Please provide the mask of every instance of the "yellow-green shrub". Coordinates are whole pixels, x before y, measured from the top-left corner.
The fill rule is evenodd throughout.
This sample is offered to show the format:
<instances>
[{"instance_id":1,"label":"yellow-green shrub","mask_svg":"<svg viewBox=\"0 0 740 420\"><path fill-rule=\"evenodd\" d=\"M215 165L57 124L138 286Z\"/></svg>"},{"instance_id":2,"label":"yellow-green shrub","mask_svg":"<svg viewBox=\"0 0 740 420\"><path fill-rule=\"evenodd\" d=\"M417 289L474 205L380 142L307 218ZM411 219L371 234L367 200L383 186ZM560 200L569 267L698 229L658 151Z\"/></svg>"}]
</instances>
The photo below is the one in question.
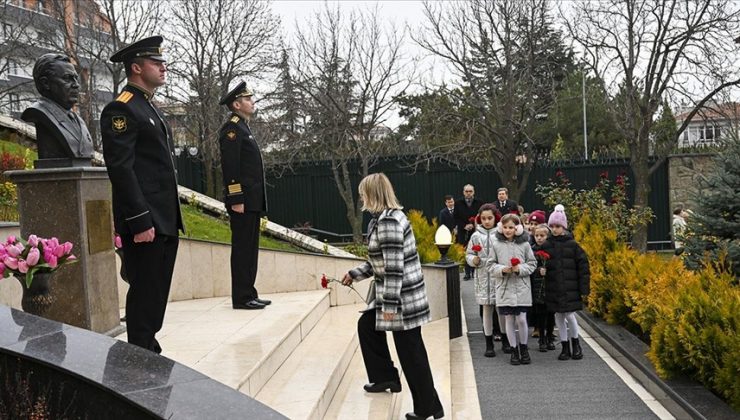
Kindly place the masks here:
<instances>
[{"instance_id":1,"label":"yellow-green shrub","mask_svg":"<svg viewBox=\"0 0 740 420\"><path fill-rule=\"evenodd\" d=\"M588 307L591 312L603 318L609 322L623 325L632 331L637 332L634 324L629 317L630 309L627 304L629 299L628 292L642 285L637 276L629 272L634 265L634 261L639 255L618 240L616 231L602 228L594 222L586 211L574 231L574 236L589 257L591 275L590 294L588 300Z\"/></svg>"},{"instance_id":2,"label":"yellow-green shrub","mask_svg":"<svg viewBox=\"0 0 740 420\"><path fill-rule=\"evenodd\" d=\"M733 285L734 278L732 274L720 271L709 264L695 275L687 277L684 283L675 290L675 305L659 315L651 332L651 348L648 355L659 373L665 377L680 373L692 376L725 398L735 410L740 410L740 336L737 331L740 326L740 289Z\"/></svg>"},{"instance_id":3,"label":"yellow-green shrub","mask_svg":"<svg viewBox=\"0 0 740 420\"><path fill-rule=\"evenodd\" d=\"M412 209L408 213L408 218L413 230L417 245L417 250L422 263L434 263L440 259L441 255L434 241L436 232L438 225L436 218L432 219L431 223L428 222L422 211ZM453 243L448 251L447 257L459 263L464 259L465 251L461 245L454 243L453 237Z\"/></svg>"},{"instance_id":4,"label":"yellow-green shrub","mask_svg":"<svg viewBox=\"0 0 740 420\"><path fill-rule=\"evenodd\" d=\"M591 220L586 211L573 234L589 256L591 275L591 291L588 301L589 310L612 324L619 324L642 336L650 335L650 349L648 356L661 376L666 377L680 373L696 379L726 399L734 409L740 410L740 383L737 379L740 373L740 289L733 274L719 268L728 266L720 260L696 272L686 269L679 259L666 261L654 254L639 254L618 240L616 231L602 228Z\"/></svg>"}]
</instances>

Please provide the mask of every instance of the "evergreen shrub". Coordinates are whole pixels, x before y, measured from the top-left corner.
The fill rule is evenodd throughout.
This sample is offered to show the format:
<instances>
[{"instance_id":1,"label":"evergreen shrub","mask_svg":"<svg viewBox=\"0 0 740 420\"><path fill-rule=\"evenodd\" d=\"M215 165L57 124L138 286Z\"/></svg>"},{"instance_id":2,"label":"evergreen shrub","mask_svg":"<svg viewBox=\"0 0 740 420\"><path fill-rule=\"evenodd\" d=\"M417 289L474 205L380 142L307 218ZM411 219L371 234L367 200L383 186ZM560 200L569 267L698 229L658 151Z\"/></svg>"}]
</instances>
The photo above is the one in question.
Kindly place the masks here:
<instances>
[{"instance_id":1,"label":"evergreen shrub","mask_svg":"<svg viewBox=\"0 0 740 420\"><path fill-rule=\"evenodd\" d=\"M661 376L670 377L679 374L694 378L723 398L736 410L740 410L740 304L740 288L726 261L727 255L721 255L710 264L707 259L699 270L691 271L677 258L665 262L656 254L640 254L617 239L617 231L599 226L586 211L573 231L575 237L589 257L591 273L591 292L588 299L588 308L594 314L613 324L619 324L643 338L649 338L650 348L648 356Z\"/></svg>"},{"instance_id":2,"label":"evergreen shrub","mask_svg":"<svg viewBox=\"0 0 740 420\"><path fill-rule=\"evenodd\" d=\"M438 225L437 218L432 219L431 223L427 220L422 211L411 209L408 213L408 218L413 230L421 263L434 263L440 259L441 255L434 241ZM447 253L448 258L461 264L464 258L465 251L462 245L455 243L455 239L453 235L453 243Z\"/></svg>"}]
</instances>

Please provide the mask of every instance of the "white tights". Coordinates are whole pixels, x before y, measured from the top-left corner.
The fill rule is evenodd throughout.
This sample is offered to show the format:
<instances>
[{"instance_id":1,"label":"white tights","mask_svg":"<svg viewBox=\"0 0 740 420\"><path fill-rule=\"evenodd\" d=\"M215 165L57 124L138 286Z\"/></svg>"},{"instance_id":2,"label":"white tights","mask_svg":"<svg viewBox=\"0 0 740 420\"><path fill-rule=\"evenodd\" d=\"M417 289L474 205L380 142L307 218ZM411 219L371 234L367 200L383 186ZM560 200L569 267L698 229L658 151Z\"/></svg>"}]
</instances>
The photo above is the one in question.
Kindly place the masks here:
<instances>
[{"instance_id":1,"label":"white tights","mask_svg":"<svg viewBox=\"0 0 740 420\"><path fill-rule=\"evenodd\" d=\"M526 345L528 340L529 332L526 317L526 313L523 312L518 315L505 315L506 332L509 343L514 348L517 344L517 328L518 330L518 334L519 344Z\"/></svg>"},{"instance_id":2,"label":"white tights","mask_svg":"<svg viewBox=\"0 0 740 420\"><path fill-rule=\"evenodd\" d=\"M554 313L556 325L559 331L559 337L561 342L566 341L573 338L578 338L579 332L578 324L576 319L575 312L567 312L565 313L558 312Z\"/></svg>"},{"instance_id":3,"label":"white tights","mask_svg":"<svg viewBox=\"0 0 740 420\"><path fill-rule=\"evenodd\" d=\"M494 305L486 305L482 305L483 313L482 318L483 316L483 328L485 336L489 336L493 335L493 315Z\"/></svg>"}]
</instances>

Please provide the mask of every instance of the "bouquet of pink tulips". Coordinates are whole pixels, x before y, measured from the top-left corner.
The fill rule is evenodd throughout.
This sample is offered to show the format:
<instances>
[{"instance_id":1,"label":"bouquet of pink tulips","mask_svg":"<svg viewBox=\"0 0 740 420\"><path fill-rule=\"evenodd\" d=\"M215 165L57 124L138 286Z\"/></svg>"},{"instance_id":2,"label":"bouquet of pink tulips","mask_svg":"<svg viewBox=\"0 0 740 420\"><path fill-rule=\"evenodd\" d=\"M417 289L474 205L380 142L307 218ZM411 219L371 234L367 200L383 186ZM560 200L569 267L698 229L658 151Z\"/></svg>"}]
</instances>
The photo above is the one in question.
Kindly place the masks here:
<instances>
[{"instance_id":1,"label":"bouquet of pink tulips","mask_svg":"<svg viewBox=\"0 0 740 420\"><path fill-rule=\"evenodd\" d=\"M30 287L35 273L42 273L53 272L63 265L74 262L76 258L71 252L73 244L69 242L60 243L56 237L48 238L40 238L32 234L26 240L10 235L5 242L0 244L0 277L4 278L13 275L20 278L25 277L26 287Z\"/></svg>"}]
</instances>

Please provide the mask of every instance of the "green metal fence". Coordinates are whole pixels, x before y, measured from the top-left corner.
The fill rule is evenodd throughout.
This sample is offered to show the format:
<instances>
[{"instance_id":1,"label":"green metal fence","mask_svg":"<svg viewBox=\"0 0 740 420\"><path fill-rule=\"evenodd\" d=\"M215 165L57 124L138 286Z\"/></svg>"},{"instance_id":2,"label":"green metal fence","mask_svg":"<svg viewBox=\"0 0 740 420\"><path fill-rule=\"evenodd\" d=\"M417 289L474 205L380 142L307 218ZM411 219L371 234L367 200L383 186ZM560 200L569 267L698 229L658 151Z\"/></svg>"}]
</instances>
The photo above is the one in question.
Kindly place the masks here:
<instances>
[{"instance_id":1,"label":"green metal fence","mask_svg":"<svg viewBox=\"0 0 740 420\"><path fill-rule=\"evenodd\" d=\"M328 233L324 236L332 241L342 234L351 239L351 228L347 220L345 206L337 190L328 164L320 162L298 166L293 172L277 177L273 174L268 174L268 219L288 227L308 226ZM485 166L460 170L443 163L434 163L415 171L401 158L390 158L382 161L372 168L370 172L385 172L394 185L398 197L406 209L419 209L429 218L436 217L443 206L443 195L450 194L458 198L462 196L463 185L469 183L476 187L476 196L486 201L496 200L496 190L502 185L492 166ZM520 197L519 202L527 210L544 209L549 213L553 209L545 209L541 199L535 192L537 183L546 183L558 170L562 170L572 182L574 188L591 188L597 183L602 172L607 171L612 181L622 171L633 180L628 160L611 160L599 162L560 162L535 167L530 175L527 188ZM667 164L663 163L651 178L651 191L649 203L656 217L649 227L648 238L652 249L668 248L671 217L668 201L668 175ZM202 191L203 181L198 184L192 175L196 175L198 171L184 169L191 175L190 181L195 190ZM631 202L634 192L634 186L631 182L627 192ZM185 166L194 162L180 160L181 175ZM358 174L353 180L354 191L361 178Z\"/></svg>"}]
</instances>

